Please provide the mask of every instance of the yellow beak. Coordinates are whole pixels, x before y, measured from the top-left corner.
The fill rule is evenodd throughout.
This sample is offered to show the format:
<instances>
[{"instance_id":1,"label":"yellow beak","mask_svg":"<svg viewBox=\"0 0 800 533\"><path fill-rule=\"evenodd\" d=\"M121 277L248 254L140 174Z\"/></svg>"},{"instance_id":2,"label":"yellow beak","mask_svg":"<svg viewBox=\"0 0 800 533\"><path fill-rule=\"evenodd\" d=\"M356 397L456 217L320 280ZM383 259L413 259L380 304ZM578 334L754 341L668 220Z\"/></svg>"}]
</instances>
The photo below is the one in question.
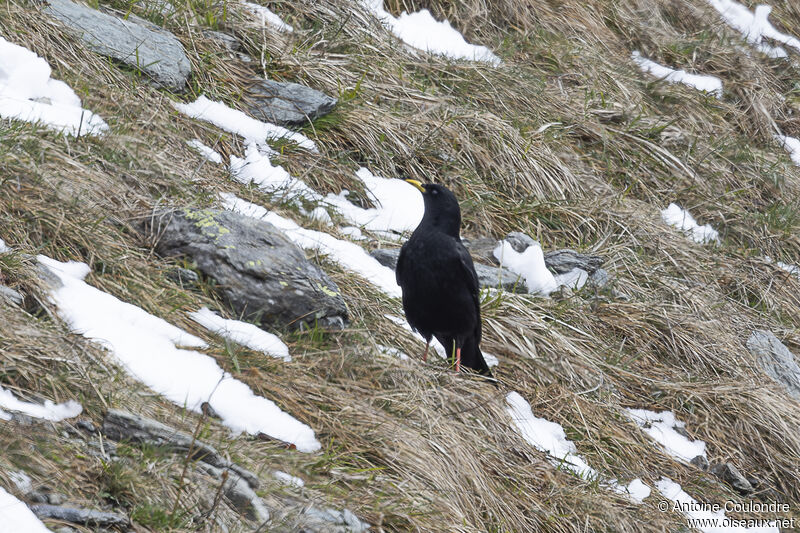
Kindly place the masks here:
<instances>
[{"instance_id":1,"label":"yellow beak","mask_svg":"<svg viewBox=\"0 0 800 533\"><path fill-rule=\"evenodd\" d=\"M411 179L405 179L406 182L412 185L418 189L424 194L426 191L421 182L417 180Z\"/></svg>"}]
</instances>

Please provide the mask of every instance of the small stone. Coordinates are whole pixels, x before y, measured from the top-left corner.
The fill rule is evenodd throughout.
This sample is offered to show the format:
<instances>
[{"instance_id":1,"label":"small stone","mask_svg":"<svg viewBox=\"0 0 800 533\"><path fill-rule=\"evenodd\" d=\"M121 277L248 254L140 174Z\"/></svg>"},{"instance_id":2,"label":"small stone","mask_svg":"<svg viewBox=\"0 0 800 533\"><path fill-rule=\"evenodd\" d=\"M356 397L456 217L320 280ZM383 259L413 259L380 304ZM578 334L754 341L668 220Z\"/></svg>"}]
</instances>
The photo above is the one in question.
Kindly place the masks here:
<instances>
[{"instance_id":1,"label":"small stone","mask_svg":"<svg viewBox=\"0 0 800 533\"><path fill-rule=\"evenodd\" d=\"M747 479L739 471L734 465L728 462L715 464L711 469L711 473L734 488L738 492L743 495L751 494L754 490L753 487Z\"/></svg>"},{"instance_id":2,"label":"small stone","mask_svg":"<svg viewBox=\"0 0 800 533\"><path fill-rule=\"evenodd\" d=\"M591 275L605 262L605 258L580 253L570 249L561 249L548 252L544 254L544 261L548 269L558 274L565 274L577 268L584 270Z\"/></svg>"},{"instance_id":3,"label":"small stone","mask_svg":"<svg viewBox=\"0 0 800 533\"><path fill-rule=\"evenodd\" d=\"M604 268L599 268L589 276L586 283L586 286L593 290L599 291L606 287L610 283L611 279L609 274Z\"/></svg>"},{"instance_id":4,"label":"small stone","mask_svg":"<svg viewBox=\"0 0 800 533\"><path fill-rule=\"evenodd\" d=\"M698 455L691 460L690 463L703 471L707 471L709 467L709 462L706 457L702 455Z\"/></svg>"},{"instance_id":5,"label":"small stone","mask_svg":"<svg viewBox=\"0 0 800 533\"><path fill-rule=\"evenodd\" d=\"M47 495L48 504L57 505L63 505L66 501L66 496L60 493L51 493Z\"/></svg>"},{"instance_id":6,"label":"small stone","mask_svg":"<svg viewBox=\"0 0 800 533\"><path fill-rule=\"evenodd\" d=\"M754 330L746 342L747 348L756 359L762 369L770 378L783 387L793 398L800 398L800 367L791 351L771 332L764 330Z\"/></svg>"},{"instance_id":7,"label":"small stone","mask_svg":"<svg viewBox=\"0 0 800 533\"><path fill-rule=\"evenodd\" d=\"M202 32L204 36L210 39L218 42L228 51L233 53L241 51L241 44L237 38L233 36L223 32L205 29Z\"/></svg>"},{"instance_id":8,"label":"small stone","mask_svg":"<svg viewBox=\"0 0 800 533\"><path fill-rule=\"evenodd\" d=\"M285 126L303 126L314 120L331 112L337 103L337 99L311 88L295 83L270 80L258 80L250 89L249 94L246 99L249 113L257 119Z\"/></svg>"},{"instance_id":9,"label":"small stone","mask_svg":"<svg viewBox=\"0 0 800 533\"><path fill-rule=\"evenodd\" d=\"M25 496L28 501L32 503L48 503L48 499L47 495L40 491L35 490L27 493Z\"/></svg>"},{"instance_id":10,"label":"small stone","mask_svg":"<svg viewBox=\"0 0 800 533\"><path fill-rule=\"evenodd\" d=\"M167 277L170 279L183 286L194 286L199 282L199 276L195 271L181 267L177 267L167 272Z\"/></svg>"},{"instance_id":11,"label":"small stone","mask_svg":"<svg viewBox=\"0 0 800 533\"><path fill-rule=\"evenodd\" d=\"M88 433L93 434L97 433L97 428L90 419L81 418L75 423L76 427Z\"/></svg>"},{"instance_id":12,"label":"small stone","mask_svg":"<svg viewBox=\"0 0 800 533\"><path fill-rule=\"evenodd\" d=\"M201 407L201 412L205 415L211 418L221 419L220 416L208 402L203 402L200 407Z\"/></svg>"},{"instance_id":13,"label":"small stone","mask_svg":"<svg viewBox=\"0 0 800 533\"><path fill-rule=\"evenodd\" d=\"M0 285L0 299L3 299L13 304L18 306L22 306L24 300L23 296L19 292L4 285Z\"/></svg>"}]
</instances>

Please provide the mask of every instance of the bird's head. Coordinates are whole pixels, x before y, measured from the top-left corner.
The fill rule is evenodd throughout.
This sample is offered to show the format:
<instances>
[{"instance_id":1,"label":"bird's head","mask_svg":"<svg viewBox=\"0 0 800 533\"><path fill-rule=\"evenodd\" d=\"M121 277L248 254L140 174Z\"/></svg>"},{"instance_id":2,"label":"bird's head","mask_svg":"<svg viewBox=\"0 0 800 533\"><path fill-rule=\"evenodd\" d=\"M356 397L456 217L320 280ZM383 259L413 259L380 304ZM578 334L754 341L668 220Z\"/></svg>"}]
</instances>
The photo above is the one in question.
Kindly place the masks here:
<instances>
[{"instance_id":1,"label":"bird's head","mask_svg":"<svg viewBox=\"0 0 800 533\"><path fill-rule=\"evenodd\" d=\"M404 180L422 192L424 201L425 211L421 225L427 224L457 238L460 236L461 214L459 204L454 194L444 186L432 183L423 184L417 180L408 179Z\"/></svg>"}]
</instances>

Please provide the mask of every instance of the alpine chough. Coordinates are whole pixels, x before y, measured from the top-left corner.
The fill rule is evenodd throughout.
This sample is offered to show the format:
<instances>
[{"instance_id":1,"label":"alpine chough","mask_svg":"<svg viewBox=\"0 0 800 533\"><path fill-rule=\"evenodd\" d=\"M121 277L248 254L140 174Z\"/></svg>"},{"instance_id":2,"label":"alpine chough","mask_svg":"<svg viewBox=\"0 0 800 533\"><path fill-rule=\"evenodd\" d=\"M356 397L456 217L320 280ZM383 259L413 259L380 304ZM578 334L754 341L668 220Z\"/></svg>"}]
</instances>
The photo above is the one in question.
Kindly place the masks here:
<instances>
[{"instance_id":1,"label":"alpine chough","mask_svg":"<svg viewBox=\"0 0 800 533\"><path fill-rule=\"evenodd\" d=\"M419 189L424 197L424 216L408 241L402 246L396 268L396 280L402 291L402 301L407 320L411 327L425 338L427 343L423 357L426 361L431 338L435 337L450 355L455 355L455 368L458 373L462 365L490 378L491 373L479 347L481 332L479 285L472 258L460 239L461 213L455 194L439 184L423 184L416 180L408 179L406 181Z\"/></svg>"}]
</instances>

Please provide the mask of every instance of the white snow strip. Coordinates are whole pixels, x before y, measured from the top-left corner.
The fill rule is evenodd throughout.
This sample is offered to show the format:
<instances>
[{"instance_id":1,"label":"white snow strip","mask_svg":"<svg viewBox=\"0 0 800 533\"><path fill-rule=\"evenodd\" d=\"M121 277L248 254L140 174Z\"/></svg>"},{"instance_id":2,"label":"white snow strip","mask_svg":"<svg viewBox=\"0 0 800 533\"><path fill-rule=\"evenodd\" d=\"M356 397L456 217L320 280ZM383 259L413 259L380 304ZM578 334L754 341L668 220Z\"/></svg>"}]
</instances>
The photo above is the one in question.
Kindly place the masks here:
<instances>
[{"instance_id":1,"label":"white snow strip","mask_svg":"<svg viewBox=\"0 0 800 533\"><path fill-rule=\"evenodd\" d=\"M600 478L600 474L586 463L584 459L576 453L577 449L574 443L567 439L563 427L559 424L537 417L533 414L529 403L518 392L511 392L505 397L508 405L506 409L516 426L517 430L526 441L537 449L546 453L550 456L554 465L558 467L562 467L583 479L592 480ZM628 496L634 503L639 503L650 494L650 489L637 477L628 486L620 485L616 480L600 481L612 491Z\"/></svg>"},{"instance_id":2,"label":"white snow strip","mask_svg":"<svg viewBox=\"0 0 800 533\"><path fill-rule=\"evenodd\" d=\"M674 203L670 203L668 207L661 211L662 218L664 222L685 232L696 242L701 244L712 243L719 244L718 232L709 225L699 226L690 213Z\"/></svg>"},{"instance_id":3,"label":"white snow strip","mask_svg":"<svg viewBox=\"0 0 800 533\"><path fill-rule=\"evenodd\" d=\"M402 360L407 360L411 358L406 354L400 350L396 348L378 344L377 346L380 352L384 355L389 355L387 356L398 358Z\"/></svg>"},{"instance_id":4,"label":"white snow strip","mask_svg":"<svg viewBox=\"0 0 800 533\"><path fill-rule=\"evenodd\" d=\"M339 227L340 233L344 234L354 240L366 240L362 232L359 228L352 226Z\"/></svg>"},{"instance_id":5,"label":"white snow strip","mask_svg":"<svg viewBox=\"0 0 800 533\"><path fill-rule=\"evenodd\" d=\"M288 347L276 335L269 333L250 323L222 318L204 306L199 311L189 313L190 318L212 332L239 344L273 357L282 359L287 362L291 360Z\"/></svg>"},{"instance_id":6,"label":"white snow strip","mask_svg":"<svg viewBox=\"0 0 800 533\"><path fill-rule=\"evenodd\" d=\"M258 17L262 25L268 25L285 32L289 33L293 32L293 27L285 22L276 14L264 6L249 2L243 0L242 4L247 10Z\"/></svg>"},{"instance_id":7,"label":"white snow strip","mask_svg":"<svg viewBox=\"0 0 800 533\"><path fill-rule=\"evenodd\" d=\"M42 404L21 401L10 392L2 387L0 387L0 408L23 413L32 417L56 422L77 416L82 412L82 407L80 403L72 400L59 404L55 404L51 401L47 400Z\"/></svg>"},{"instance_id":8,"label":"white snow strip","mask_svg":"<svg viewBox=\"0 0 800 533\"><path fill-rule=\"evenodd\" d=\"M535 243L527 248L521 253L515 251L509 242L503 241L494 249L493 253L503 267L518 275L524 277L530 293L539 294L546 296L557 289L559 285L553 275L545 265L543 252L539 243Z\"/></svg>"},{"instance_id":9,"label":"white snow strip","mask_svg":"<svg viewBox=\"0 0 800 533\"><path fill-rule=\"evenodd\" d=\"M467 43L462 34L451 26L448 20L436 21L427 9L412 13L403 12L397 19L384 9L382 0L362 0L363 4L396 36L408 45L421 50L455 59L463 59L488 63L495 66L501 63L500 59L485 46L474 45Z\"/></svg>"},{"instance_id":10,"label":"white snow strip","mask_svg":"<svg viewBox=\"0 0 800 533\"><path fill-rule=\"evenodd\" d=\"M482 351L483 356L487 366L491 368L497 366L499 363L499 359L495 355Z\"/></svg>"},{"instance_id":11,"label":"white snow strip","mask_svg":"<svg viewBox=\"0 0 800 533\"><path fill-rule=\"evenodd\" d=\"M212 357L193 350L182 349L178 346L199 348L207 346L202 340L131 304L122 301L85 283L83 279L89 272L88 264L77 262L62 263L41 255L37 259L60 279L62 286L52 291L50 296L61 317L73 331L106 347L131 374L153 390L179 405L200 413L202 403L207 401L233 432L263 433L277 439L294 444L299 451L310 452L318 450L321 446L311 429L280 409L272 401L254 394L248 386L221 369Z\"/></svg>"},{"instance_id":12,"label":"white snow strip","mask_svg":"<svg viewBox=\"0 0 800 533\"><path fill-rule=\"evenodd\" d=\"M190 117L209 122L224 130L241 136L249 143L254 143L263 151L272 152L266 144L266 140L274 140L285 139L295 142L299 146L312 152L318 152L316 145L312 140L301 134L277 125L260 121L250 117L241 111L233 109L220 102L213 101L204 96L200 96L196 101L188 104L172 103L176 109Z\"/></svg>"},{"instance_id":13,"label":"white snow strip","mask_svg":"<svg viewBox=\"0 0 800 533\"><path fill-rule=\"evenodd\" d=\"M691 440L675 430L685 428L685 423L677 419L672 411L655 412L643 409L626 409L626 414L654 440L660 444L671 456L687 462L698 456L706 457L706 443L701 440Z\"/></svg>"},{"instance_id":14,"label":"white snow strip","mask_svg":"<svg viewBox=\"0 0 800 533\"><path fill-rule=\"evenodd\" d=\"M750 12L746 6L733 0L707 0L710 5L719 13L721 17L728 25L741 33L746 41L771 57L787 57L786 51L780 47L774 47L762 41L766 38L771 39L791 47L800 52L800 40L790 35L785 34L777 30L767 19L773 7L766 5L759 5L755 8L755 12Z\"/></svg>"},{"instance_id":15,"label":"white snow strip","mask_svg":"<svg viewBox=\"0 0 800 533\"><path fill-rule=\"evenodd\" d=\"M346 199L350 191L344 190L338 195L329 194L326 198L327 203L334 206L351 224L375 232L400 234L412 231L419 225L424 213L424 202L421 194L415 187L400 179L388 179L375 175L366 168L362 167L356 172L356 176L363 182L371 201L377 207L365 209L353 204Z\"/></svg>"},{"instance_id":16,"label":"white snow strip","mask_svg":"<svg viewBox=\"0 0 800 533\"><path fill-rule=\"evenodd\" d=\"M9 249L3 239L0 239L0 253L4 253L9 251Z\"/></svg>"},{"instance_id":17,"label":"white snow strip","mask_svg":"<svg viewBox=\"0 0 800 533\"><path fill-rule=\"evenodd\" d=\"M206 159L211 162L219 164L223 163L222 162L222 156L217 152L203 143L198 139L194 139L192 140L186 141L186 144L193 148L199 153Z\"/></svg>"},{"instance_id":18,"label":"white snow strip","mask_svg":"<svg viewBox=\"0 0 800 533\"><path fill-rule=\"evenodd\" d=\"M789 154L791 159L795 165L800 166L800 139L793 137L775 134L775 138Z\"/></svg>"},{"instance_id":19,"label":"white snow strip","mask_svg":"<svg viewBox=\"0 0 800 533\"><path fill-rule=\"evenodd\" d=\"M289 486L293 486L299 488L303 488L305 485L304 481L301 478L294 476L282 471L273 471L273 477L283 484Z\"/></svg>"},{"instance_id":20,"label":"white snow strip","mask_svg":"<svg viewBox=\"0 0 800 533\"><path fill-rule=\"evenodd\" d=\"M24 503L13 496L0 487L0 533L52 533L45 526Z\"/></svg>"},{"instance_id":21,"label":"white snow strip","mask_svg":"<svg viewBox=\"0 0 800 533\"><path fill-rule=\"evenodd\" d=\"M558 286L564 285L571 289L578 290L584 286L589 276L588 272L580 268L573 268L572 270L566 273L553 275L557 285Z\"/></svg>"},{"instance_id":22,"label":"white snow strip","mask_svg":"<svg viewBox=\"0 0 800 533\"><path fill-rule=\"evenodd\" d=\"M401 291L397 284L394 271L382 265L357 244L336 238L326 233L318 231L305 229L294 222L266 209L261 206L248 202L229 193L221 193L222 205L227 209L254 218L266 220L282 230L296 244L302 248L316 251L327 256L342 266L359 274L372 283L391 297L401 297Z\"/></svg>"},{"instance_id":23,"label":"white snow strip","mask_svg":"<svg viewBox=\"0 0 800 533\"><path fill-rule=\"evenodd\" d=\"M81 100L66 83L51 78L51 68L45 60L26 48L10 43L0 36L0 116L5 118L44 124L49 128L73 136L90 134L96 136L104 133L110 129L102 118L81 106Z\"/></svg>"},{"instance_id":24,"label":"white snow strip","mask_svg":"<svg viewBox=\"0 0 800 533\"><path fill-rule=\"evenodd\" d=\"M657 488L666 499L673 501L669 509L683 514L690 519L689 526L705 533L743 533L747 532L754 533L780 533L779 528L775 526L773 521L769 526L757 527L748 527L738 526L730 522L723 510L714 510L713 504L709 503L699 502L686 493L679 484L666 477L662 477L656 484Z\"/></svg>"},{"instance_id":25,"label":"white snow strip","mask_svg":"<svg viewBox=\"0 0 800 533\"><path fill-rule=\"evenodd\" d=\"M263 190L275 196L282 196L288 198L297 198L301 197L313 201L319 200L321 196L303 182L293 177L281 165L273 166L267 152L266 153L253 142L249 142L246 149L245 158L230 156L230 168L232 176L235 180L245 184L253 183Z\"/></svg>"},{"instance_id":26,"label":"white snow strip","mask_svg":"<svg viewBox=\"0 0 800 533\"><path fill-rule=\"evenodd\" d=\"M33 488L32 479L25 472L21 471L9 471L8 474L9 477L12 482L16 486L17 490L24 494L32 490Z\"/></svg>"},{"instance_id":27,"label":"white snow strip","mask_svg":"<svg viewBox=\"0 0 800 533\"><path fill-rule=\"evenodd\" d=\"M721 98L723 94L723 88L722 81L715 76L691 74L683 70L676 70L659 64L641 56L640 51L632 51L632 58L642 71L650 74L669 83L680 83L714 95L718 98Z\"/></svg>"}]
</instances>

